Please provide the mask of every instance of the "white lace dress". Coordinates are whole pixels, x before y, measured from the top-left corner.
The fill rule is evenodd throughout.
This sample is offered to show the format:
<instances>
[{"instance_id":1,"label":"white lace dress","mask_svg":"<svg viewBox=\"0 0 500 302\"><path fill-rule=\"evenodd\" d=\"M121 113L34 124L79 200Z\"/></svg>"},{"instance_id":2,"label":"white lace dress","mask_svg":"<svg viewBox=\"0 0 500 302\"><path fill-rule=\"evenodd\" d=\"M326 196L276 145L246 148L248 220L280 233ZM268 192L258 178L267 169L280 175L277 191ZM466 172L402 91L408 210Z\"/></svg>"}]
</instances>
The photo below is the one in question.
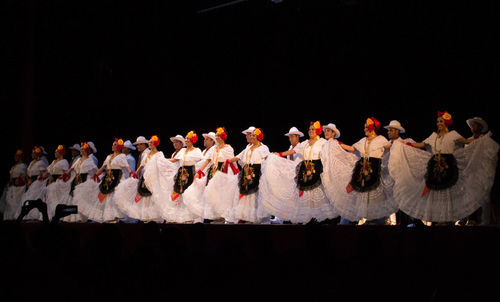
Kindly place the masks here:
<instances>
[{"instance_id":1,"label":"white lace dress","mask_svg":"<svg viewBox=\"0 0 500 302\"><path fill-rule=\"evenodd\" d=\"M160 207L157 205L161 202L155 199L162 196L156 192L157 186L153 187L149 187L147 184L157 183L157 180L152 180L146 181L146 175L150 178L154 175L157 177L156 171L158 170L157 164L158 162L158 158L164 158L163 152L159 151L154 154L150 152L145 156L142 157L140 167L143 167L141 172L142 178L129 178L121 182L116 189L115 196L116 204L124 214L128 217L144 221L158 221L163 219ZM149 170L155 170L152 172Z\"/></svg>"},{"instance_id":2,"label":"white lace dress","mask_svg":"<svg viewBox=\"0 0 500 302\"><path fill-rule=\"evenodd\" d=\"M311 146L308 140L301 143L294 149L299 156L297 161L293 161L274 155L269 156L264 164L261 191L263 196L262 203L266 211L273 215L278 217L283 220L288 220L294 223L307 223L313 218L319 221L334 218L338 216L334 210L324 191L324 187L321 176L321 169L324 169L323 159L323 148L327 141L322 137ZM312 168L314 172L307 174L306 167ZM313 175L310 180L302 180L309 175Z\"/></svg>"},{"instance_id":3,"label":"white lace dress","mask_svg":"<svg viewBox=\"0 0 500 302\"><path fill-rule=\"evenodd\" d=\"M489 136L485 136L470 143L467 148L456 147L455 140L461 136L453 130L440 138L434 132L425 142L430 145L433 151L432 153L403 144L394 144L391 148L391 155L389 161L389 171L394 180L394 197L401 210L410 216L426 221L437 222L453 222L471 214L488 200L495 176L499 145ZM427 165L434 154L453 154L458 170L458 177L455 184L450 187L439 190L432 189L425 194Z\"/></svg>"},{"instance_id":4,"label":"white lace dress","mask_svg":"<svg viewBox=\"0 0 500 302\"><path fill-rule=\"evenodd\" d=\"M363 138L353 145L357 152L351 153L344 150L337 140L330 140L325 148L323 181L326 194L341 217L353 221L364 219L370 220L388 217L399 209L392 196L392 180L384 173L385 165L383 160L384 148L390 142L384 137L380 135L371 140Z\"/></svg>"},{"instance_id":5,"label":"white lace dress","mask_svg":"<svg viewBox=\"0 0 500 302\"><path fill-rule=\"evenodd\" d=\"M47 179L38 180L39 175L47 170L48 165L46 160L40 159L31 161L27 169L28 182L28 186L27 190L22 194L20 206L17 210L16 217L20 214L23 203L27 200L35 200L39 199L44 200L45 198L46 187ZM24 218L24 220L42 220L42 214L36 209L32 209Z\"/></svg>"},{"instance_id":6,"label":"white lace dress","mask_svg":"<svg viewBox=\"0 0 500 302\"><path fill-rule=\"evenodd\" d=\"M192 186L187 190L192 190L197 192L197 194L193 194L189 200L185 199L191 211L207 219L213 219L224 218L229 221L233 221L233 200L237 190L237 185L238 179L231 166L225 167L225 161L234 157L234 149L226 143L222 149L217 146L212 147L207 155L210 161L206 168L205 175L201 179L196 178Z\"/></svg>"},{"instance_id":7,"label":"white lace dress","mask_svg":"<svg viewBox=\"0 0 500 302\"><path fill-rule=\"evenodd\" d=\"M26 174L27 168L26 164L22 163L18 163L11 168L9 172L10 176L10 180L6 187L2 196L4 207L2 211L4 214L4 220L15 220L19 214L19 210L22 206L21 201L22 196L25 191L26 187L24 179L16 183L16 179Z\"/></svg>"},{"instance_id":8,"label":"white lace dress","mask_svg":"<svg viewBox=\"0 0 500 302\"><path fill-rule=\"evenodd\" d=\"M47 211L50 220L54 215L57 204L61 203L66 204L68 199L71 186L71 182L66 182L58 177L63 175L65 171L69 170L69 164L66 158L58 161L54 160L48 167L48 171L50 175L47 183L46 191L44 199L47 205Z\"/></svg>"},{"instance_id":9,"label":"white lace dress","mask_svg":"<svg viewBox=\"0 0 500 302\"><path fill-rule=\"evenodd\" d=\"M109 222L126 217L119 209L114 198L116 187L110 192L104 195L101 191L100 186L106 179L108 172L112 174L112 170L116 171L121 170L121 177L109 176L108 179L111 184L113 180L118 183L124 180L127 173L126 167L128 167L128 163L125 154L120 154L112 158L112 155L108 155L103 165L106 167L105 171L100 176L100 181L97 182L92 179L87 178L87 181L77 186L73 193L73 203L79 206L79 211L90 220L98 222Z\"/></svg>"}]
</instances>

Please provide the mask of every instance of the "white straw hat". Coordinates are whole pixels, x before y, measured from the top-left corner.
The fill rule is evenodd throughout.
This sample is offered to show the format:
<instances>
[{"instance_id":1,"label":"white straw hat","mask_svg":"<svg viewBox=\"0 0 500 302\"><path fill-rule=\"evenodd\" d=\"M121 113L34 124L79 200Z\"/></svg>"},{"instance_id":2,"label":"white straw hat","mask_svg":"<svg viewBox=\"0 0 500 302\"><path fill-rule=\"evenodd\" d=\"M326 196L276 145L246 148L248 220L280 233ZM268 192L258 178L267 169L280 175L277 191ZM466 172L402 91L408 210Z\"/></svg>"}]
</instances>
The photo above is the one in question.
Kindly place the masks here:
<instances>
[{"instance_id":1,"label":"white straw hat","mask_svg":"<svg viewBox=\"0 0 500 302\"><path fill-rule=\"evenodd\" d=\"M150 142L143 136L139 136L133 144L134 145L142 144L146 144L146 145Z\"/></svg>"},{"instance_id":2,"label":"white straw hat","mask_svg":"<svg viewBox=\"0 0 500 302\"><path fill-rule=\"evenodd\" d=\"M205 138L207 138L207 137L211 139L216 143L216 136L214 132L210 132L208 133L204 133L201 135Z\"/></svg>"},{"instance_id":3,"label":"white straw hat","mask_svg":"<svg viewBox=\"0 0 500 302\"><path fill-rule=\"evenodd\" d=\"M399 133L405 133L405 129L401 126L400 122L396 120L392 120L389 124L389 125L383 127L386 129L392 128L397 129L401 132Z\"/></svg>"},{"instance_id":4,"label":"white straw hat","mask_svg":"<svg viewBox=\"0 0 500 302\"><path fill-rule=\"evenodd\" d=\"M485 120L484 120L480 117L475 117L473 118L467 119L466 122L467 123L469 127L471 127L471 123L474 122L479 124L482 125L482 133L486 133L488 130L488 125Z\"/></svg>"},{"instance_id":5,"label":"white straw hat","mask_svg":"<svg viewBox=\"0 0 500 302\"><path fill-rule=\"evenodd\" d=\"M136 147L132 144L130 140L126 140L124 143L124 147L125 147L131 150L136 150Z\"/></svg>"},{"instance_id":6,"label":"white straw hat","mask_svg":"<svg viewBox=\"0 0 500 302\"><path fill-rule=\"evenodd\" d=\"M81 150L81 148L79 144L74 144L73 146L69 147L69 149L73 149L79 151Z\"/></svg>"},{"instance_id":7,"label":"white straw hat","mask_svg":"<svg viewBox=\"0 0 500 302\"><path fill-rule=\"evenodd\" d=\"M293 128L290 128L289 132L285 134L285 136L294 135L299 135L299 137L303 137L304 135L303 133L299 131L296 127L291 127Z\"/></svg>"},{"instance_id":8,"label":"white straw hat","mask_svg":"<svg viewBox=\"0 0 500 302\"><path fill-rule=\"evenodd\" d=\"M185 146L185 138L182 136L178 134L179 135L177 135L174 137L170 137L170 139L172 142L177 141L183 142L182 143L184 148Z\"/></svg>"},{"instance_id":9,"label":"white straw hat","mask_svg":"<svg viewBox=\"0 0 500 302\"><path fill-rule=\"evenodd\" d=\"M325 128L328 129L329 129L335 132L335 138L341 137L340 136L340 132L337 128L335 124L331 123L327 124L329 125L323 126L324 130Z\"/></svg>"},{"instance_id":10,"label":"white straw hat","mask_svg":"<svg viewBox=\"0 0 500 302\"><path fill-rule=\"evenodd\" d=\"M241 132L246 135L246 134L251 133L256 129L254 126L250 126L249 128Z\"/></svg>"},{"instance_id":11,"label":"white straw hat","mask_svg":"<svg viewBox=\"0 0 500 302\"><path fill-rule=\"evenodd\" d=\"M95 154L97 151L97 150L93 142L91 141L89 141L87 142L90 147L91 148L93 153Z\"/></svg>"}]
</instances>

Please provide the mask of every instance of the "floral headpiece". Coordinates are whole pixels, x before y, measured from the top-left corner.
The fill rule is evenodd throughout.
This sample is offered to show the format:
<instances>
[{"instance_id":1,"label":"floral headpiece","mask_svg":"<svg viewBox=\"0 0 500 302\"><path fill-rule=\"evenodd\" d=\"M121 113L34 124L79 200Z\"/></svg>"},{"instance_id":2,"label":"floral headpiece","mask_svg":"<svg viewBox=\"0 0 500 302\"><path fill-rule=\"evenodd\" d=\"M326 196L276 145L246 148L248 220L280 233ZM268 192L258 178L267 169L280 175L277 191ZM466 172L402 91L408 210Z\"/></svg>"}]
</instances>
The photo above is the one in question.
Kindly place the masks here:
<instances>
[{"instance_id":1,"label":"floral headpiece","mask_svg":"<svg viewBox=\"0 0 500 302\"><path fill-rule=\"evenodd\" d=\"M36 154L36 155L41 156L43 152L44 151L40 148L42 147L35 146L34 149L33 149Z\"/></svg>"},{"instance_id":2,"label":"floral headpiece","mask_svg":"<svg viewBox=\"0 0 500 302\"><path fill-rule=\"evenodd\" d=\"M57 149L56 150L59 154L63 156L64 154L65 156L66 151L63 145L58 145Z\"/></svg>"},{"instance_id":3,"label":"floral headpiece","mask_svg":"<svg viewBox=\"0 0 500 302\"><path fill-rule=\"evenodd\" d=\"M315 121L317 122L310 122L310 126L311 125L314 127L315 131L316 134L319 135L322 133L323 128L321 124L320 125L320 121Z\"/></svg>"},{"instance_id":4,"label":"floral headpiece","mask_svg":"<svg viewBox=\"0 0 500 302\"><path fill-rule=\"evenodd\" d=\"M159 147L158 146L160 143L160 141L157 135L153 135L150 140L155 147Z\"/></svg>"},{"instance_id":5,"label":"floral headpiece","mask_svg":"<svg viewBox=\"0 0 500 302\"><path fill-rule=\"evenodd\" d=\"M451 126L453 123L452 116L446 111L443 112L439 111L438 112L438 117L442 117L446 126Z\"/></svg>"},{"instance_id":6,"label":"floral headpiece","mask_svg":"<svg viewBox=\"0 0 500 302\"><path fill-rule=\"evenodd\" d=\"M118 144L116 144L116 148L119 152L120 151L124 148L124 142L121 138L119 139L115 138L115 142Z\"/></svg>"},{"instance_id":7,"label":"floral headpiece","mask_svg":"<svg viewBox=\"0 0 500 302\"><path fill-rule=\"evenodd\" d=\"M82 142L80 145L81 149L86 150L84 151L88 154L91 154L92 153L92 149L91 148L87 142Z\"/></svg>"},{"instance_id":8,"label":"floral headpiece","mask_svg":"<svg viewBox=\"0 0 500 302\"><path fill-rule=\"evenodd\" d=\"M198 138L197 134L193 131L189 131L191 132L188 132L187 137L191 142L191 143L195 144L197 142Z\"/></svg>"},{"instance_id":9,"label":"floral headpiece","mask_svg":"<svg viewBox=\"0 0 500 302\"><path fill-rule=\"evenodd\" d=\"M260 128L256 128L253 132L256 136L257 140L262 141L264 139L264 135L261 129Z\"/></svg>"},{"instance_id":10,"label":"floral headpiece","mask_svg":"<svg viewBox=\"0 0 500 302\"><path fill-rule=\"evenodd\" d=\"M15 154L15 155L22 156L23 155L23 151L20 149L18 149Z\"/></svg>"},{"instance_id":11,"label":"floral headpiece","mask_svg":"<svg viewBox=\"0 0 500 302\"><path fill-rule=\"evenodd\" d=\"M219 137L225 141L227 138L227 134L224 127L218 127L216 130L216 134L220 136Z\"/></svg>"},{"instance_id":12,"label":"floral headpiece","mask_svg":"<svg viewBox=\"0 0 500 302\"><path fill-rule=\"evenodd\" d=\"M379 130L380 126L380 122L373 117L371 117L366 120L366 124L369 131Z\"/></svg>"}]
</instances>

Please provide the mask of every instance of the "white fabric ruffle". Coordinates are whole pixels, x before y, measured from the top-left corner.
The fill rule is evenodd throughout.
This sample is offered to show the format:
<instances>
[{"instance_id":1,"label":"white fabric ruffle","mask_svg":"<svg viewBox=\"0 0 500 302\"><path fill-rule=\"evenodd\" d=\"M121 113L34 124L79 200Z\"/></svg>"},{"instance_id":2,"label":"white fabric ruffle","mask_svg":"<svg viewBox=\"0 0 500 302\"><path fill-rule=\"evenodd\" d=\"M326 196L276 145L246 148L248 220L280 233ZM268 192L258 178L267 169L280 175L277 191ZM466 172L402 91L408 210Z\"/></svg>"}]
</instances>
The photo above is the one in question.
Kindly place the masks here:
<instances>
[{"instance_id":1,"label":"white fabric ruffle","mask_svg":"<svg viewBox=\"0 0 500 302\"><path fill-rule=\"evenodd\" d=\"M298 161L293 161L271 154L264 163L262 169L262 176L260 181L259 190L262 195L262 205L265 211L283 220L288 220L294 223L307 223L313 218L319 221L334 218L338 216L334 210L325 194L323 184L315 189L304 191L302 196L299 196L299 191L295 179L297 166L302 162Z\"/></svg>"},{"instance_id":2,"label":"white fabric ruffle","mask_svg":"<svg viewBox=\"0 0 500 302\"><path fill-rule=\"evenodd\" d=\"M37 180L32 183L26 192L23 193L21 198L20 207L18 208L15 216L18 217L21 212L21 208L26 200L35 200L40 199L45 202L45 198L46 188L47 179L41 180ZM24 218L23 220L42 220L42 214L36 209L32 209Z\"/></svg>"},{"instance_id":3,"label":"white fabric ruffle","mask_svg":"<svg viewBox=\"0 0 500 302\"><path fill-rule=\"evenodd\" d=\"M7 186L5 194L5 204L4 215L3 220L16 220L20 213L22 205L22 197L25 191L25 186Z\"/></svg>"},{"instance_id":4,"label":"white fabric ruffle","mask_svg":"<svg viewBox=\"0 0 500 302\"><path fill-rule=\"evenodd\" d=\"M125 217L116 204L114 197L115 192L106 195L106 196L102 202L98 199L99 189L99 183L94 181L92 177L88 177L86 181L76 186L73 192L73 203L77 205L81 213L90 220L98 222L108 222Z\"/></svg>"},{"instance_id":5,"label":"white fabric ruffle","mask_svg":"<svg viewBox=\"0 0 500 302\"><path fill-rule=\"evenodd\" d=\"M366 192L353 191L348 193L346 188L351 180L352 174L355 164L360 158L353 153L347 152L339 145L338 141L329 140L322 154L324 170L323 169L322 179L326 194L332 203L336 212L342 217L352 221L356 221L364 218L368 220L377 219L387 217L398 210L397 204L392 197L392 179L387 178L388 173L383 173L386 168L382 160L382 168L380 184L376 189Z\"/></svg>"},{"instance_id":6,"label":"white fabric ruffle","mask_svg":"<svg viewBox=\"0 0 500 302\"><path fill-rule=\"evenodd\" d=\"M115 190L115 197L116 203L119 208L124 214L125 216L143 221L157 221L162 219L160 210L155 202L154 198L158 197L158 195L154 195L141 197L138 193L137 188L138 188L139 180L134 178L130 178L120 182L120 183Z\"/></svg>"},{"instance_id":7,"label":"white fabric ruffle","mask_svg":"<svg viewBox=\"0 0 500 302\"><path fill-rule=\"evenodd\" d=\"M227 221L233 222L236 220L234 212L233 204L235 200L235 196L237 193L239 199L238 176L234 174L230 168L227 173L217 171L209 182L205 189L203 196L203 200L205 201L204 218L213 219L223 218Z\"/></svg>"},{"instance_id":8,"label":"white fabric ruffle","mask_svg":"<svg viewBox=\"0 0 500 302\"><path fill-rule=\"evenodd\" d=\"M426 172L427 164L432 155L428 152L402 144L394 144L391 148L391 155L389 161L389 171L394 180L394 197L401 210L411 216L422 220L436 222L446 222L455 221L471 214L488 200L495 176L499 145L488 136L485 136L471 143L468 147L456 150L453 154L456 158L459 174L457 183L450 188L442 190L432 190L422 198L422 194L425 187L425 181L424 176Z\"/></svg>"}]
</instances>

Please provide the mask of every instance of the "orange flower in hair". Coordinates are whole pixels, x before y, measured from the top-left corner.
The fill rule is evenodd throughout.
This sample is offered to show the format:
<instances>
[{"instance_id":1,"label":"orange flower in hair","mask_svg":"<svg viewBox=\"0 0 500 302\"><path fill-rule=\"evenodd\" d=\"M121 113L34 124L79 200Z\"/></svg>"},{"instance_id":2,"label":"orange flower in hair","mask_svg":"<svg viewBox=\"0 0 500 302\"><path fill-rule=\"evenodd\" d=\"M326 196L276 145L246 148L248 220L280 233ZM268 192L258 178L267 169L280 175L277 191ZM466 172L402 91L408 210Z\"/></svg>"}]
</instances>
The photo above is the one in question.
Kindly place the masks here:
<instances>
[{"instance_id":1,"label":"orange flower in hair","mask_svg":"<svg viewBox=\"0 0 500 302\"><path fill-rule=\"evenodd\" d=\"M314 127L315 131L316 134L319 135L322 133L322 124L321 126L320 121L315 121L317 122L311 122L310 125L312 125Z\"/></svg>"},{"instance_id":2,"label":"orange flower in hair","mask_svg":"<svg viewBox=\"0 0 500 302\"><path fill-rule=\"evenodd\" d=\"M34 151L37 155L41 155L42 153L42 149L40 147L36 146L35 146L33 150L34 150Z\"/></svg>"},{"instance_id":3,"label":"orange flower in hair","mask_svg":"<svg viewBox=\"0 0 500 302\"><path fill-rule=\"evenodd\" d=\"M216 130L216 134L219 135L220 138L224 140L228 139L227 138L227 134L224 127L218 127Z\"/></svg>"},{"instance_id":4,"label":"orange flower in hair","mask_svg":"<svg viewBox=\"0 0 500 302\"><path fill-rule=\"evenodd\" d=\"M446 127L447 126L449 126L453 124L453 122L451 114L446 111L442 112L438 111L438 117L442 117L444 119Z\"/></svg>"},{"instance_id":5,"label":"orange flower in hair","mask_svg":"<svg viewBox=\"0 0 500 302\"><path fill-rule=\"evenodd\" d=\"M20 149L18 149L15 154L15 155L19 155L19 156L23 155L23 151Z\"/></svg>"},{"instance_id":6,"label":"orange flower in hair","mask_svg":"<svg viewBox=\"0 0 500 302\"><path fill-rule=\"evenodd\" d=\"M253 133L256 135L257 140L262 141L264 138L264 136L260 128L256 128Z\"/></svg>"},{"instance_id":7,"label":"orange flower in hair","mask_svg":"<svg viewBox=\"0 0 500 302\"><path fill-rule=\"evenodd\" d=\"M380 122L373 117L371 117L366 120L366 124L369 131L379 130L380 126Z\"/></svg>"},{"instance_id":8,"label":"orange flower in hair","mask_svg":"<svg viewBox=\"0 0 500 302\"><path fill-rule=\"evenodd\" d=\"M190 131L190 133L189 131L187 135L188 139L192 142L191 143L195 144L197 142L198 138L195 132L194 131Z\"/></svg>"},{"instance_id":9,"label":"orange flower in hair","mask_svg":"<svg viewBox=\"0 0 500 302\"><path fill-rule=\"evenodd\" d=\"M160 142L160 141L157 135L153 135L150 140L151 140L154 146L157 147L158 147L158 146Z\"/></svg>"},{"instance_id":10,"label":"orange flower in hair","mask_svg":"<svg viewBox=\"0 0 500 302\"><path fill-rule=\"evenodd\" d=\"M86 150L84 151L88 154L91 154L92 153L92 149L90 147L87 142L83 142L80 144L81 148L81 149Z\"/></svg>"},{"instance_id":11,"label":"orange flower in hair","mask_svg":"<svg viewBox=\"0 0 500 302\"><path fill-rule=\"evenodd\" d=\"M116 139L115 137L115 141L117 144L116 143L116 148L119 152L120 151L124 148L124 141L120 138L121 139Z\"/></svg>"},{"instance_id":12,"label":"orange flower in hair","mask_svg":"<svg viewBox=\"0 0 500 302\"><path fill-rule=\"evenodd\" d=\"M65 149L63 145L58 145L57 149L55 150L61 155L65 155L66 150Z\"/></svg>"}]
</instances>

